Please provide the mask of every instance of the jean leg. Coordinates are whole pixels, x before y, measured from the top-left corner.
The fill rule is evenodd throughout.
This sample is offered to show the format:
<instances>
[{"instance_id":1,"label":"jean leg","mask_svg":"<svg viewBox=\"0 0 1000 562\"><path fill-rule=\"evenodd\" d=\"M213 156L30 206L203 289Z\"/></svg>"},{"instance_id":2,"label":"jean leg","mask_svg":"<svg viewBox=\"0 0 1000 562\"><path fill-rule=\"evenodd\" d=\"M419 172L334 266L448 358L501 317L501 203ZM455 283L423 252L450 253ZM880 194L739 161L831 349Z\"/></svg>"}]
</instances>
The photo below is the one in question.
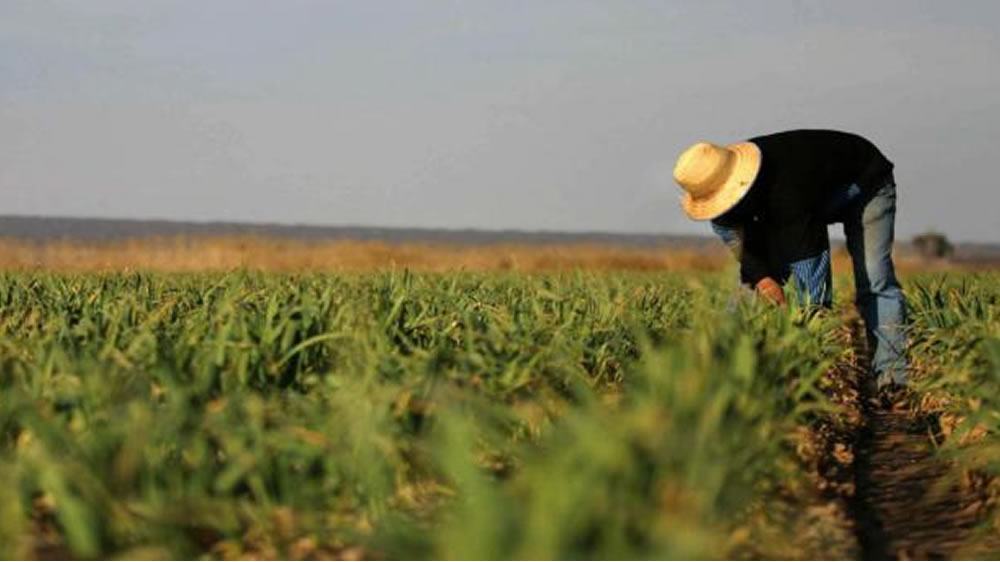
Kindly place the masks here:
<instances>
[{"instance_id":1,"label":"jean leg","mask_svg":"<svg viewBox=\"0 0 1000 562\"><path fill-rule=\"evenodd\" d=\"M870 347L874 348L872 371L879 387L892 382L906 384L906 335L905 331L906 313L906 303L901 287L895 275L891 252L894 238L894 225L896 202L895 183L890 181L845 217L844 228L848 248L853 264L858 308L864 322Z\"/></svg>"}]
</instances>

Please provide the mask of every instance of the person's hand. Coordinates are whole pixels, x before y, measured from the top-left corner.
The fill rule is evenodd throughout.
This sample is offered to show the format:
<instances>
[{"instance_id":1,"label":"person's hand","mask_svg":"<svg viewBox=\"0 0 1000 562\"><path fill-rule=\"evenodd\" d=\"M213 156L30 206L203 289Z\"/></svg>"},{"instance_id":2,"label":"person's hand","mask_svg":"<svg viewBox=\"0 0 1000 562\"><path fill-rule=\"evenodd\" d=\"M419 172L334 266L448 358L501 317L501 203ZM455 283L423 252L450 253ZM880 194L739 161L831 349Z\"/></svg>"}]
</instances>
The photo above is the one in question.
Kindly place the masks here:
<instances>
[{"instance_id":1,"label":"person's hand","mask_svg":"<svg viewBox=\"0 0 1000 562\"><path fill-rule=\"evenodd\" d=\"M784 293L782 288L773 278L765 277L756 284L755 289L759 295L777 305L785 305L785 300Z\"/></svg>"}]
</instances>

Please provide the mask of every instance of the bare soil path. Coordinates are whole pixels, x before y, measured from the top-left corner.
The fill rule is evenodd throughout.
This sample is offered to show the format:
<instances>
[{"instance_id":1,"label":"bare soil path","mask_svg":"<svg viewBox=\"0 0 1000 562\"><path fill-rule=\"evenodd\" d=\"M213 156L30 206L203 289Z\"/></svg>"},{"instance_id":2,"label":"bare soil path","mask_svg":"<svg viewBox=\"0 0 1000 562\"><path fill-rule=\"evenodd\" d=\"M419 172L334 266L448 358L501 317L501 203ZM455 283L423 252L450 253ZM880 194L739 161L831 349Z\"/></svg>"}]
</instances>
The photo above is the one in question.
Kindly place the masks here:
<instances>
[{"instance_id":1,"label":"bare soil path","mask_svg":"<svg viewBox=\"0 0 1000 562\"><path fill-rule=\"evenodd\" d=\"M910 410L890 410L872 402L873 389L859 383L857 398L863 417L854 446L854 473L855 493L849 505L863 559L927 559L934 560L973 557L979 558L997 554L1000 545L977 532L977 526L985 521L984 497L976 488L961 484L961 473L949 462L936 454L935 441L939 428L933 415Z\"/></svg>"},{"instance_id":2,"label":"bare soil path","mask_svg":"<svg viewBox=\"0 0 1000 562\"><path fill-rule=\"evenodd\" d=\"M935 456L930 433L931 425L908 412L895 412L879 408L869 410L857 447L855 470L857 496L854 509L858 538L865 559L948 559L961 556L982 516L982 502L974 492L960 487L956 473L949 464Z\"/></svg>"}]
</instances>

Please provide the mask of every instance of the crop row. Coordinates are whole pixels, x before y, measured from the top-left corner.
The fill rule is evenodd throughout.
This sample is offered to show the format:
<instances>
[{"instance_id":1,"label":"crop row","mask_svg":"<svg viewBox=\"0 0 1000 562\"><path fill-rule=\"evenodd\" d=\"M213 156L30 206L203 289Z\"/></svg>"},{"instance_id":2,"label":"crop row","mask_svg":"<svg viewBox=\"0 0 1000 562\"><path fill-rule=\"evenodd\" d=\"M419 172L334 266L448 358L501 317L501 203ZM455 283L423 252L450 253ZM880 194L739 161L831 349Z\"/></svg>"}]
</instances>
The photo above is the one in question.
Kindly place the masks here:
<instances>
[{"instance_id":1,"label":"crop row","mask_svg":"<svg viewBox=\"0 0 1000 562\"><path fill-rule=\"evenodd\" d=\"M836 316L773 309L752 301L726 302L728 280L716 275L570 274L532 276L394 273L355 275L275 275L244 273L201 275L94 274L84 275L4 274L0 284L0 481L0 555L287 557L375 556L472 558L607 557L803 556L800 518L777 507L810 487L794 451L799 426L828 406L816 383L848 354Z\"/></svg>"},{"instance_id":2,"label":"crop row","mask_svg":"<svg viewBox=\"0 0 1000 562\"><path fill-rule=\"evenodd\" d=\"M988 533L994 536L1000 528L1000 514L995 509L1000 503L1000 274L981 274L957 276L927 276L913 281L911 293L911 316L912 352L919 385L925 396L923 407L938 419L942 438L940 454L956 461L965 470L964 483L983 488L993 515Z\"/></svg>"}]
</instances>

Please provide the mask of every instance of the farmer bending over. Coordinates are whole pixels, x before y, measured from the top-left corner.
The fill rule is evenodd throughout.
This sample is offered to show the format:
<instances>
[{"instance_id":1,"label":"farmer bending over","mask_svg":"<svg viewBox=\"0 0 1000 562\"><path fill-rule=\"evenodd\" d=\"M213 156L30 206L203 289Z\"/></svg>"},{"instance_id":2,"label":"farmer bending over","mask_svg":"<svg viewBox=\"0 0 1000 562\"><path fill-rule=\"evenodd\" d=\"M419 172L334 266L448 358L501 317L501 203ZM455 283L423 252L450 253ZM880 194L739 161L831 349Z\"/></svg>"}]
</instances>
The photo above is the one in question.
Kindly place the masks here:
<instances>
[{"instance_id":1,"label":"farmer bending over","mask_svg":"<svg viewBox=\"0 0 1000 562\"><path fill-rule=\"evenodd\" d=\"M853 265L858 307L865 325L869 346L874 348L872 370L880 396L891 399L905 388L905 299L895 275L891 252L893 243L896 194L892 163L869 140L855 134L823 130L797 130L766 135L726 146L700 142L691 146L679 156L674 172L675 181L683 188L682 205L690 219L711 221L712 228L731 249L739 261L741 282L754 288L761 295L781 305L786 301L782 287L791 276L804 303L829 307L832 300L831 263L827 224L842 223Z\"/></svg>"}]
</instances>

